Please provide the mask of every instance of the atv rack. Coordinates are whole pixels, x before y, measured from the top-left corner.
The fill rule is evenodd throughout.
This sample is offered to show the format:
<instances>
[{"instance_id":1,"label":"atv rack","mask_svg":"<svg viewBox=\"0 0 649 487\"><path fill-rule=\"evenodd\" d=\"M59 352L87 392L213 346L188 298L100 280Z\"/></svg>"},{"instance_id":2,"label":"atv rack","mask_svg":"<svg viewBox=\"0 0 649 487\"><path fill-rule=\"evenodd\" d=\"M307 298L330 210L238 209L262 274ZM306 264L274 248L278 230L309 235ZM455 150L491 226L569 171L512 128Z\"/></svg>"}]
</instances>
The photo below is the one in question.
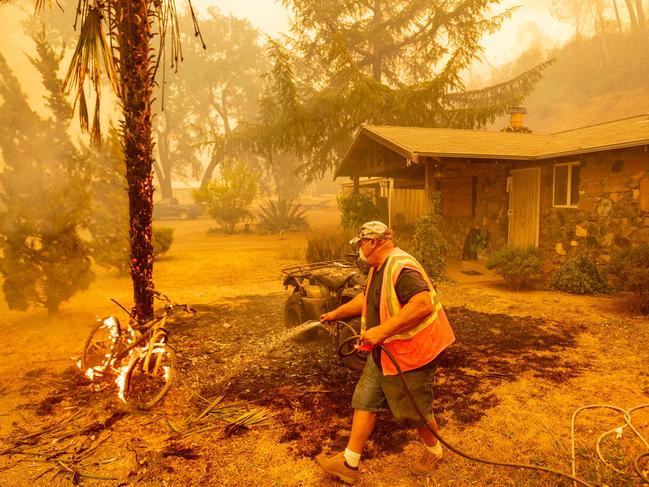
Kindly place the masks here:
<instances>
[{"instance_id":1,"label":"atv rack","mask_svg":"<svg viewBox=\"0 0 649 487\"><path fill-rule=\"evenodd\" d=\"M282 273L294 278L304 278L319 274L319 271L325 271L330 272L338 269L342 270L355 269L356 265L348 261L340 260L332 260L330 261L325 261L289 267L281 270Z\"/></svg>"}]
</instances>

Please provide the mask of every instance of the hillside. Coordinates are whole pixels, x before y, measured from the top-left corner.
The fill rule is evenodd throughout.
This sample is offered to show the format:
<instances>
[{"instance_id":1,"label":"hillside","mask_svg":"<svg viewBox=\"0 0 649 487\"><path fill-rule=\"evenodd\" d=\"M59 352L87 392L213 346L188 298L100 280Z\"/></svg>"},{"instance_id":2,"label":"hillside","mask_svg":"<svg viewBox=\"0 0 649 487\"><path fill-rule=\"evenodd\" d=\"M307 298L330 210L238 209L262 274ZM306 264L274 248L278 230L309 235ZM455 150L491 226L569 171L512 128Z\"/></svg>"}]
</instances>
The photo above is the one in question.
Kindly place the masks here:
<instances>
[{"instance_id":1,"label":"hillside","mask_svg":"<svg viewBox=\"0 0 649 487\"><path fill-rule=\"evenodd\" d=\"M534 91L522 104L528 109L524 124L534 132L549 133L631 116L649 112L649 44L639 43L628 35L608 34L605 45L600 38L573 40L562 48L545 55L540 49L526 53L515 62L499 70L491 82L497 82L519 71L526 69L548 57L555 58L555 63L547 70ZM491 126L490 130L498 130L508 123L507 117L503 117Z\"/></svg>"}]
</instances>

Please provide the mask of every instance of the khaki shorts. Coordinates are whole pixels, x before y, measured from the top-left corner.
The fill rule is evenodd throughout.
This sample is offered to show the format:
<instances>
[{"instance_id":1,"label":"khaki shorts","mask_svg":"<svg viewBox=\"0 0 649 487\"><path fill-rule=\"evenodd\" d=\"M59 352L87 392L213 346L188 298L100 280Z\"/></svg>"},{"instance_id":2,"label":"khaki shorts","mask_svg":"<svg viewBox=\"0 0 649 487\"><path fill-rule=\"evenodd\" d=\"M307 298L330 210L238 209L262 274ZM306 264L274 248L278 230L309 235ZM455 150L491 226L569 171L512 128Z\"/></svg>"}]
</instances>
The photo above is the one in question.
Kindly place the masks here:
<instances>
[{"instance_id":1,"label":"khaki shorts","mask_svg":"<svg viewBox=\"0 0 649 487\"><path fill-rule=\"evenodd\" d=\"M418 406L427 419L426 424L422 421L404 390L403 385L398 375L390 376L385 376L374 361L371 354L369 354L365 367L353 394L352 407L356 409L376 412L390 410L397 422L408 428L422 428L433 418L433 404L434 366L430 364L424 367L404 373L405 380Z\"/></svg>"}]
</instances>

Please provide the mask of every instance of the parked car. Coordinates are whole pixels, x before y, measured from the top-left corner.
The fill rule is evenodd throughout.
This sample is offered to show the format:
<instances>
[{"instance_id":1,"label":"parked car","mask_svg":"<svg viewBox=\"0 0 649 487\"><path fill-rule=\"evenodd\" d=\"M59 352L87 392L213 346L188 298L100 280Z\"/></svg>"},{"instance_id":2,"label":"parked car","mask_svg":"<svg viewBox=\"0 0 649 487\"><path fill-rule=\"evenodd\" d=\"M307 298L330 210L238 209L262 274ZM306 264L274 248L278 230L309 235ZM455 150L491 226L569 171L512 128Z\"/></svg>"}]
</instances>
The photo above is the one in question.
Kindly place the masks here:
<instances>
[{"instance_id":1,"label":"parked car","mask_svg":"<svg viewBox=\"0 0 649 487\"><path fill-rule=\"evenodd\" d=\"M164 218L175 218L183 220L193 219L202 213L202 206L195 204L180 204L176 198L165 198L154 203L153 213L153 217L157 219Z\"/></svg>"}]
</instances>

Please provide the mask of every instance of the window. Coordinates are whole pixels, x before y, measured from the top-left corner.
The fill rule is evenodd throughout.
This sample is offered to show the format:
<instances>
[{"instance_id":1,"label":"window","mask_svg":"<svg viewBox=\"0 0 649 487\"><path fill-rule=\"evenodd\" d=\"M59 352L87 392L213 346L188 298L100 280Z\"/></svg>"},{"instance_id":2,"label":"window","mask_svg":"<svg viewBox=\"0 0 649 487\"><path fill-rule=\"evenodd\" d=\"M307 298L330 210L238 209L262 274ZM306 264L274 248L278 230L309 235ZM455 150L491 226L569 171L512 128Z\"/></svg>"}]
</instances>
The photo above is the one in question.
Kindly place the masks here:
<instances>
[{"instance_id":1,"label":"window","mask_svg":"<svg viewBox=\"0 0 649 487\"><path fill-rule=\"evenodd\" d=\"M576 207L579 199L579 189L580 167L578 162L571 163L555 164L554 169L553 202L553 207Z\"/></svg>"}]
</instances>

